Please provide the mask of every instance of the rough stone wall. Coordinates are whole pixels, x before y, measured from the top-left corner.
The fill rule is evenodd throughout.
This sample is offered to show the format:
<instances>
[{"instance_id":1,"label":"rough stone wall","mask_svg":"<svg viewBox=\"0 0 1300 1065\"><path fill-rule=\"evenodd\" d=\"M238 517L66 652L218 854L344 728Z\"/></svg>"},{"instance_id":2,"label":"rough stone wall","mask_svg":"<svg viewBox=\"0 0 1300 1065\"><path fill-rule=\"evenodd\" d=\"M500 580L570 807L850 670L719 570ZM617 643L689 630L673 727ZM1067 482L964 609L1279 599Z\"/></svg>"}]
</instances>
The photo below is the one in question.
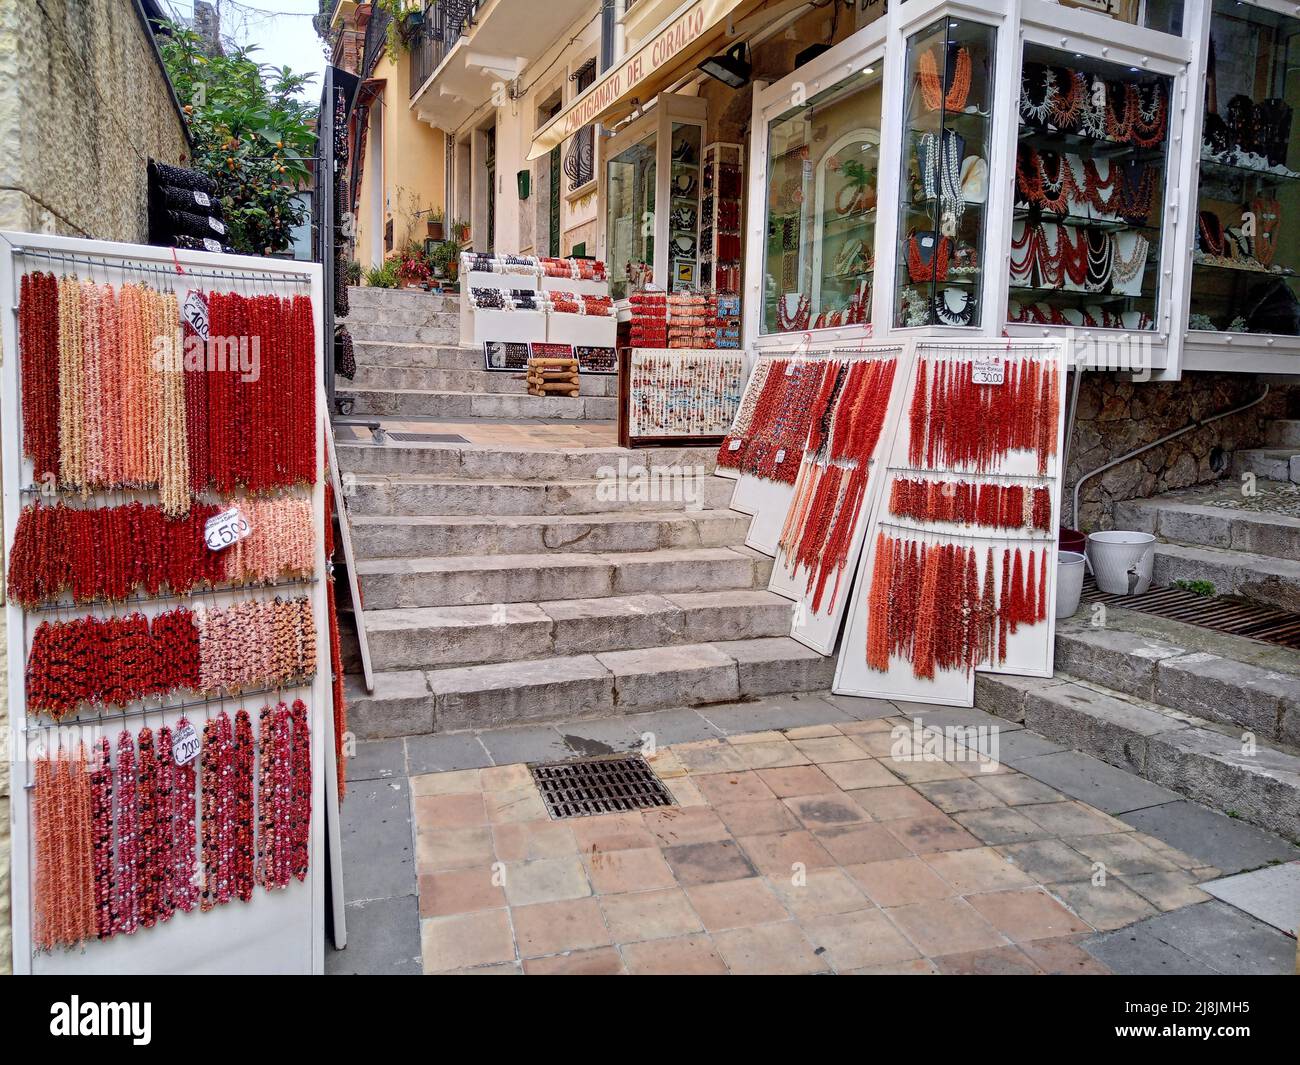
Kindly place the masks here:
<instances>
[{"instance_id":1,"label":"rough stone wall","mask_svg":"<svg viewBox=\"0 0 1300 1065\"><path fill-rule=\"evenodd\" d=\"M1283 414L1286 402L1286 385L1274 385L1267 400L1250 410L1185 434L1087 481L1080 498L1080 523L1070 521L1069 511L1074 485L1080 476L1192 422L1250 401L1261 393L1265 382L1255 374L1187 373L1181 381L1134 383L1113 374L1087 373L1083 378L1069 454L1061 522L1086 531L1113 528L1113 503L1148 496L1213 480L1225 475L1232 450L1262 445L1266 421ZM1216 470L1212 460L1217 447L1227 454Z\"/></svg>"},{"instance_id":2,"label":"rough stone wall","mask_svg":"<svg viewBox=\"0 0 1300 1065\"><path fill-rule=\"evenodd\" d=\"M99 239L142 242L147 238L146 159L150 157L178 165L189 155L183 124L170 93L168 83L137 11L136 0L0 0L0 228L87 236Z\"/></svg>"}]
</instances>

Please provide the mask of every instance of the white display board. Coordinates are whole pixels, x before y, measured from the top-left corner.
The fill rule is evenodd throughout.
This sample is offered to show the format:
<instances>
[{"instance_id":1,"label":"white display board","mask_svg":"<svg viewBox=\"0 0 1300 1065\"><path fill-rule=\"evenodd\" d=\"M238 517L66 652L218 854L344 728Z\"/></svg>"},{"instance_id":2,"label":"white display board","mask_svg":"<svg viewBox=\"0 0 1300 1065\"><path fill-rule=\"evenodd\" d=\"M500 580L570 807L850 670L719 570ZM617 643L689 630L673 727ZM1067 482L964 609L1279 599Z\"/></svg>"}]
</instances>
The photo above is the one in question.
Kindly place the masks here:
<instances>
[{"instance_id":1,"label":"white display board","mask_svg":"<svg viewBox=\"0 0 1300 1065\"><path fill-rule=\"evenodd\" d=\"M316 676L309 685L221 699L174 697L72 714L56 729L47 718L28 718L24 666L34 630L41 620L60 616L6 604L11 782L13 951L15 972L59 975L177 973L310 974L324 971L325 824L332 788L327 781L334 741L324 544L324 433L317 429L317 475L311 499L316 538L314 577L280 593L310 596L316 635ZM312 802L307 877L273 893L256 886L249 902L232 901L206 912L178 913L155 927L84 944L82 949L33 954L33 842L31 825L35 753L107 736L114 745L119 731L173 725L183 713L198 730L222 710L247 709L255 722L262 706L299 698L307 704L311 739ZM10 232L0 234L0 291L6 293L1 335L6 356L2 369L4 530L6 547L11 550L21 507L32 499L33 464L22 456L17 319L21 275L35 271L72 275L116 286L130 281L176 292L182 301L190 290L285 295L309 294L313 304L317 352L315 389L318 416L327 411L322 369L322 273L318 264ZM200 593L195 599L219 607L250 598L274 599L277 587ZM90 505L156 501L156 493L139 491L90 494ZM112 605L66 606L61 617L112 614ZM130 604L148 615L186 603L173 599Z\"/></svg>"}]
</instances>

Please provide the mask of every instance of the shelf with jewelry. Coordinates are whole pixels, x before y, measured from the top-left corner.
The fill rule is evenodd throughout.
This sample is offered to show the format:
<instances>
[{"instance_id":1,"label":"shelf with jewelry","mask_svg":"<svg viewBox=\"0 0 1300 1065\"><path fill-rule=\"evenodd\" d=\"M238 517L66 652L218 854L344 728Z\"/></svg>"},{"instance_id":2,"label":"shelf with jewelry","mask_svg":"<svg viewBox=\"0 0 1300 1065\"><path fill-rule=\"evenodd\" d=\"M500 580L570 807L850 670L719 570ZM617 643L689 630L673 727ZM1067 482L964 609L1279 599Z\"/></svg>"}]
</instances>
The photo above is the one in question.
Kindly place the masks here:
<instances>
[{"instance_id":1,"label":"shelf with jewelry","mask_svg":"<svg viewBox=\"0 0 1300 1065\"><path fill-rule=\"evenodd\" d=\"M1019 132L1013 187L1007 322L1148 330L1156 328L1162 217L1168 142L1171 78L1028 42L1024 49L1018 106Z\"/></svg>"},{"instance_id":2,"label":"shelf with jewelry","mask_svg":"<svg viewBox=\"0 0 1300 1065\"><path fill-rule=\"evenodd\" d=\"M901 169L899 240L895 284L894 317L896 327L936 325L977 326L981 320L982 280L980 266L985 238L990 127L996 30L980 23L944 18L909 38L904 81L903 165Z\"/></svg>"},{"instance_id":3,"label":"shelf with jewelry","mask_svg":"<svg viewBox=\"0 0 1300 1065\"><path fill-rule=\"evenodd\" d=\"M760 329L763 335L870 324L880 140L881 76L868 66L773 118L768 125L767 220L764 254L764 295Z\"/></svg>"},{"instance_id":4,"label":"shelf with jewelry","mask_svg":"<svg viewBox=\"0 0 1300 1065\"><path fill-rule=\"evenodd\" d=\"M1200 157L1199 184L1191 252L1191 294L1188 325L1191 330L1300 336L1300 228L1284 224L1300 214L1300 155L1293 144L1294 108L1300 105L1300 87L1290 73L1289 43L1300 30L1300 19L1258 7L1216 0L1211 11Z\"/></svg>"}]
</instances>

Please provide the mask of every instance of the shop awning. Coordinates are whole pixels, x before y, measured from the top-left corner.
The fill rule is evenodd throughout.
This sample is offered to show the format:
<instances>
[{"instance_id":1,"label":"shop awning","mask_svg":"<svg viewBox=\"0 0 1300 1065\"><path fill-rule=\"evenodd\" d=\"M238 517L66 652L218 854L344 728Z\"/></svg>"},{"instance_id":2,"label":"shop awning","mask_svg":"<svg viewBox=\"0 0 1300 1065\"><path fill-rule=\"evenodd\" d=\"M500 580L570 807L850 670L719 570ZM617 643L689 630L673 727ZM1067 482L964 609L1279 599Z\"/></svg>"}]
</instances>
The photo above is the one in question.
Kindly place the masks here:
<instances>
[{"instance_id":1,"label":"shop awning","mask_svg":"<svg viewBox=\"0 0 1300 1065\"><path fill-rule=\"evenodd\" d=\"M766 0L696 0L692 5L578 96L571 104L537 132L528 159L538 159L592 122L624 117L679 79L684 71L694 68L699 61L718 50L735 26L735 21L761 6Z\"/></svg>"}]
</instances>

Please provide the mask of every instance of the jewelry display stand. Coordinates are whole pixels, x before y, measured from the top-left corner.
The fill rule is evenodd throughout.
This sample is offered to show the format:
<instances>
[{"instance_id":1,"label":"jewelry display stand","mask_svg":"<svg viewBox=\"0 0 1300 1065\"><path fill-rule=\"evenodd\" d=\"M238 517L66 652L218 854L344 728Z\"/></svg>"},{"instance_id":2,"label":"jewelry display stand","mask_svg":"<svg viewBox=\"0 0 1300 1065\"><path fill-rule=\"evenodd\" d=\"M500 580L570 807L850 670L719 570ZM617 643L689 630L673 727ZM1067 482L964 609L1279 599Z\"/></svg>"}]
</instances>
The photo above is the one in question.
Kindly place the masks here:
<instances>
[{"instance_id":1,"label":"jewelry display stand","mask_svg":"<svg viewBox=\"0 0 1300 1065\"><path fill-rule=\"evenodd\" d=\"M700 285L720 293L738 293L741 288L743 201L743 144L716 142L705 146L700 228Z\"/></svg>"},{"instance_id":2,"label":"jewelry display stand","mask_svg":"<svg viewBox=\"0 0 1300 1065\"><path fill-rule=\"evenodd\" d=\"M717 446L733 420L740 400L745 374L744 353L732 350L642 349L620 349L620 424L619 429L620 447L666 446Z\"/></svg>"},{"instance_id":3,"label":"jewelry display stand","mask_svg":"<svg viewBox=\"0 0 1300 1065\"><path fill-rule=\"evenodd\" d=\"M25 423L39 414L21 409L22 353L32 338L19 336L19 295L22 276L39 272L91 281L118 290L128 283L175 295L183 308L190 292L310 297L314 321L315 471L314 485L284 488L257 497L310 500L314 562L310 579L196 591L191 595L131 596L129 603L73 603L70 598L30 609L7 603L10 770L12 785L12 890L14 971L55 975L174 973L306 974L323 972L325 941L326 819L337 820L332 783L334 740L323 528L325 496L325 436L320 421L326 408L322 369L322 273L317 264L20 233L0 233L0 291L7 293L2 333L5 357L0 387L6 418L3 443L5 543L11 553L22 508L42 495L83 509L159 501L153 489L122 489L75 494L35 479L33 461L24 455ZM255 738L262 707L302 699L309 731L310 817L304 841L304 880L290 877L284 889L271 891L256 883L247 902L234 897L205 911L197 904L151 926L97 940L92 934L80 947L36 951L38 905L51 902L51 886L38 883L36 856L43 843L34 836L34 800L39 757L60 749L72 757L84 741L92 768L102 737L115 746L120 731L174 729L183 715L202 735L205 723L245 708L252 717ZM218 608L307 596L315 631L314 676L297 684L198 697L178 694L128 701L123 705L79 705L56 722L27 710L27 657L39 624L88 617L156 616L192 601L197 608ZM244 812L257 825L259 846L266 838L260 817L273 815L258 795L257 809ZM201 770L193 796L197 827L205 824ZM117 825L121 827L119 762L115 753L112 777ZM244 499L242 492L200 496L210 502ZM149 837L131 838L131 846L145 846ZM140 865L142 892L151 883ZM158 749L158 758L172 758L172 751ZM205 858L196 838L195 858ZM165 327L181 331L180 319ZM112 860L125 860L117 847Z\"/></svg>"}]
</instances>

